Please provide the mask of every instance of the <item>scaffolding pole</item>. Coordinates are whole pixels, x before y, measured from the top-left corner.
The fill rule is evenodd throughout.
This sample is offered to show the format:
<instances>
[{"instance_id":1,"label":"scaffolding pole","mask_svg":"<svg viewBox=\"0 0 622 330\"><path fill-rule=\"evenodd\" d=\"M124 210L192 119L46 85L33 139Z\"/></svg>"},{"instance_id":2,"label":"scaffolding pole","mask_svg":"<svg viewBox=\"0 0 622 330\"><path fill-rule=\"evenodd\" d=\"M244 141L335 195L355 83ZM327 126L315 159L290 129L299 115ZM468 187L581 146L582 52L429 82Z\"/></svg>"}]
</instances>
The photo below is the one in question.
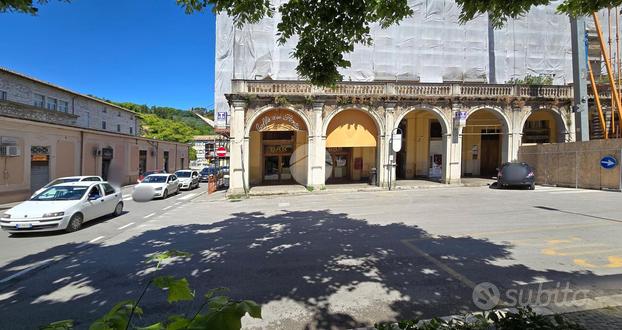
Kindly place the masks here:
<instances>
[{"instance_id":1,"label":"scaffolding pole","mask_svg":"<svg viewBox=\"0 0 622 330\"><path fill-rule=\"evenodd\" d=\"M591 85L593 92L596 105L598 110L599 118L604 134L604 138L608 140L608 130L606 125L606 121L604 116L600 101L600 98L595 80L593 73L591 64L588 63L588 68L590 79Z\"/></svg>"},{"instance_id":2,"label":"scaffolding pole","mask_svg":"<svg viewBox=\"0 0 622 330\"><path fill-rule=\"evenodd\" d=\"M616 82L614 78L611 63L608 56L607 51L603 37L599 19L597 15L597 12L593 12L593 16L595 25L597 32L601 50L601 52L604 58L607 70L610 86L612 92L612 96L615 100L615 104L619 114L622 119L622 106L617 87Z\"/></svg>"}]
</instances>

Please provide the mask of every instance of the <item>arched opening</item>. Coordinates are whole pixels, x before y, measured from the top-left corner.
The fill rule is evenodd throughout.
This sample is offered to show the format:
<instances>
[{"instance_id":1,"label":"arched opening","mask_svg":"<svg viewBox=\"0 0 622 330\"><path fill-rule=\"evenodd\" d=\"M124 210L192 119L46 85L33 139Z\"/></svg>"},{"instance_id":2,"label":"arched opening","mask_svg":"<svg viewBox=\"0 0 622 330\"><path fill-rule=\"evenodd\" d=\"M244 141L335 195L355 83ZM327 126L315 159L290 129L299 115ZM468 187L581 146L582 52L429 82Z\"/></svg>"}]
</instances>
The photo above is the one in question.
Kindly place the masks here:
<instances>
[{"instance_id":1,"label":"arched opening","mask_svg":"<svg viewBox=\"0 0 622 330\"><path fill-rule=\"evenodd\" d=\"M522 128L522 144L562 143L565 141L565 125L560 115L550 110L539 110L531 113L526 119Z\"/></svg>"},{"instance_id":2,"label":"arched opening","mask_svg":"<svg viewBox=\"0 0 622 330\"><path fill-rule=\"evenodd\" d=\"M400 151L396 153L396 180L402 180L425 179L440 181L443 177L443 163L447 161L447 157L444 145L443 136L446 132L446 126L438 115L428 110L414 110L407 113L400 121L398 127L402 132L402 146Z\"/></svg>"},{"instance_id":3,"label":"arched opening","mask_svg":"<svg viewBox=\"0 0 622 330\"><path fill-rule=\"evenodd\" d=\"M507 121L503 120L501 114L489 109L479 109L468 116L466 123L462 131L462 169L463 177L480 177L491 178L497 175L497 170L507 157L508 137L508 126Z\"/></svg>"},{"instance_id":4,"label":"arched opening","mask_svg":"<svg viewBox=\"0 0 622 330\"><path fill-rule=\"evenodd\" d=\"M356 110L345 110L336 114L330 121L327 127L326 134L326 145L327 155L326 159L327 183L343 183L368 182L371 174L373 170L377 169L378 131L378 127L373 118L368 114L362 111Z\"/></svg>"},{"instance_id":5,"label":"arched opening","mask_svg":"<svg viewBox=\"0 0 622 330\"><path fill-rule=\"evenodd\" d=\"M296 151L301 148L307 148L308 128L301 116L288 109L271 109L259 115L253 122L250 128L249 135L249 186L285 184L301 184L306 185L307 175L307 150Z\"/></svg>"}]
</instances>

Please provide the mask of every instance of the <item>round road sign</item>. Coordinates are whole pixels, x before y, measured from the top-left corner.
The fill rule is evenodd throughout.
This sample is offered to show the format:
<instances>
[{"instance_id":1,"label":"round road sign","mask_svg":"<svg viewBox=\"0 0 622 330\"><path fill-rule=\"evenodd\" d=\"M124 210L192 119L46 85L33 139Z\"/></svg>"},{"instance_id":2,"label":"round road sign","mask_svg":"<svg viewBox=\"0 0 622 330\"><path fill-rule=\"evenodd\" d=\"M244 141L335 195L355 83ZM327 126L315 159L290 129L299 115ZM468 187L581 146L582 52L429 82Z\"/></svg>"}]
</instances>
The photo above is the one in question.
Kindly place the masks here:
<instances>
[{"instance_id":1,"label":"round road sign","mask_svg":"<svg viewBox=\"0 0 622 330\"><path fill-rule=\"evenodd\" d=\"M218 147L216 150L216 155L219 157L225 157L227 153L226 148L224 147Z\"/></svg>"}]
</instances>

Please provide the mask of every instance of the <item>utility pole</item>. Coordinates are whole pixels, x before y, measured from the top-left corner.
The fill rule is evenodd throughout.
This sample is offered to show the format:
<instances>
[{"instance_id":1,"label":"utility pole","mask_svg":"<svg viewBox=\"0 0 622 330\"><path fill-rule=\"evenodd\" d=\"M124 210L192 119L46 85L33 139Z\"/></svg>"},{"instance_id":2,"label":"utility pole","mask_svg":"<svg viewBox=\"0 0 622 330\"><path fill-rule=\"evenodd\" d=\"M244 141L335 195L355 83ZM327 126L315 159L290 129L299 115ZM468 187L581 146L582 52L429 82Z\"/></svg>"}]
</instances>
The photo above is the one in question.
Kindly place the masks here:
<instances>
[{"instance_id":1,"label":"utility pole","mask_svg":"<svg viewBox=\"0 0 622 330\"><path fill-rule=\"evenodd\" d=\"M589 141L590 134L589 129L589 119L587 87L587 49L586 26L585 17L578 17L574 18L570 17L571 28L572 50L573 78L574 100L573 110L575 113L575 121L576 137L577 141Z\"/></svg>"}]
</instances>

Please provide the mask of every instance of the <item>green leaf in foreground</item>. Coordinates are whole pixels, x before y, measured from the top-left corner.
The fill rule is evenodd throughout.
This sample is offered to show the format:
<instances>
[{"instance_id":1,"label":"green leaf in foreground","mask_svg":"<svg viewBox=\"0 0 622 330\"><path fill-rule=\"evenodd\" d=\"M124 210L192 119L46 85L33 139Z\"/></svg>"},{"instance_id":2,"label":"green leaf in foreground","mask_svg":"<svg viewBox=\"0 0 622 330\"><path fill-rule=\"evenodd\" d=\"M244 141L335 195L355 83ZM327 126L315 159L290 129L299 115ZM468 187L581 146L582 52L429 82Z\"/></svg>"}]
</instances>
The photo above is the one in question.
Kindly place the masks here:
<instances>
[{"instance_id":1,"label":"green leaf in foreground","mask_svg":"<svg viewBox=\"0 0 622 330\"><path fill-rule=\"evenodd\" d=\"M172 276L161 276L157 277L153 280L153 284L159 288L168 290L168 294L167 301L171 303L178 301L190 301L194 299L194 295L189 286L188 280L184 278L180 279L177 279Z\"/></svg>"}]
</instances>

